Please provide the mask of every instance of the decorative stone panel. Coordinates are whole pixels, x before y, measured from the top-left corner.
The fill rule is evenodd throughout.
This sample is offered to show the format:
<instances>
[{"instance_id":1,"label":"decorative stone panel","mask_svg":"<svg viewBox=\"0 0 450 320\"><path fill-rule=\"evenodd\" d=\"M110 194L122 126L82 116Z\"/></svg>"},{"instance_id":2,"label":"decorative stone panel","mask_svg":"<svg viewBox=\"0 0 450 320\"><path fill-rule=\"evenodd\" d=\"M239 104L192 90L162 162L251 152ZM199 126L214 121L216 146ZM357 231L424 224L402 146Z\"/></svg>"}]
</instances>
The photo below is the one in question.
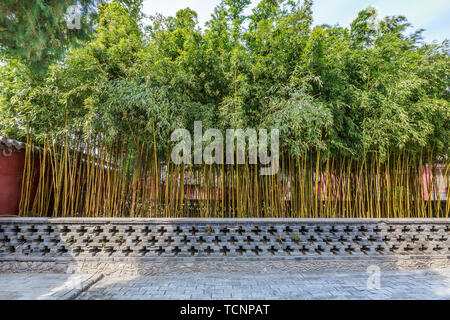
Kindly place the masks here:
<instances>
[{"instance_id":1,"label":"decorative stone panel","mask_svg":"<svg viewBox=\"0 0 450 320\"><path fill-rule=\"evenodd\" d=\"M366 219L95 219L0 218L0 261L74 261L111 260L118 261L135 260L139 261L156 260L250 260L271 259L324 260L341 259L357 260L386 259L397 257L426 258L431 257L450 258L450 219L386 219L382 220Z\"/></svg>"}]
</instances>

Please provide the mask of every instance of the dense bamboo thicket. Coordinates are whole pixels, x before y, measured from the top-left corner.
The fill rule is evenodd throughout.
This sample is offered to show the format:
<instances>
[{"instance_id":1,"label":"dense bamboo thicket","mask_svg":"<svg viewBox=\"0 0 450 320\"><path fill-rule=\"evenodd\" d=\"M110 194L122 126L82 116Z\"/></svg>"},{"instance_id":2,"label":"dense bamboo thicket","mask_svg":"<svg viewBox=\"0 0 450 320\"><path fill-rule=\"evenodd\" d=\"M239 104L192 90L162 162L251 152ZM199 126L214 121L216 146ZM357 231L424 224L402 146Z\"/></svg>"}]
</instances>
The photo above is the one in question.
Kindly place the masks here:
<instances>
[{"instance_id":1,"label":"dense bamboo thicket","mask_svg":"<svg viewBox=\"0 0 450 320\"><path fill-rule=\"evenodd\" d=\"M449 163L433 161L433 155L429 154L418 160L406 154L390 156L383 162L376 157L361 161L345 157L321 158L319 153L295 157L281 155L280 169L276 175L261 176L257 165L174 165L169 158L161 160L155 150L143 145L134 152L121 145L112 148L106 147L98 140L72 141L67 137L65 141L54 142L47 139L44 145L37 149L29 147L27 151L22 193L21 216L77 217L227 217L244 218L248 217L355 218L449 217L448 194L442 192L449 181ZM34 172L33 157L40 160L39 172ZM32 193L33 179L37 185L36 195Z\"/></svg>"},{"instance_id":2,"label":"dense bamboo thicket","mask_svg":"<svg viewBox=\"0 0 450 320\"><path fill-rule=\"evenodd\" d=\"M40 34L37 56L33 46L26 51L15 43L0 43L0 54L5 53L0 66L0 135L29 142L22 194L21 214L34 216L147 217L448 217L447 187L450 146L450 41L424 41L423 29L416 30L404 16L379 16L374 6L361 10L348 26L314 23L313 0L260 0L248 11L251 0L221 0L204 26L199 23L197 13L189 8L181 9L173 16L156 15L146 20L141 0L87 1L83 4L102 3L93 12L92 29L84 30L90 37L73 41L40 41L59 38L59 28ZM201 122L203 130L215 129L224 136L228 129L277 130L279 136L280 171L274 176L260 176L257 165L175 165L170 159L173 131L182 128L195 135L195 122ZM5 16L20 16L26 8L9 6ZM36 61L40 61L42 70L36 72Z\"/></svg>"}]
</instances>

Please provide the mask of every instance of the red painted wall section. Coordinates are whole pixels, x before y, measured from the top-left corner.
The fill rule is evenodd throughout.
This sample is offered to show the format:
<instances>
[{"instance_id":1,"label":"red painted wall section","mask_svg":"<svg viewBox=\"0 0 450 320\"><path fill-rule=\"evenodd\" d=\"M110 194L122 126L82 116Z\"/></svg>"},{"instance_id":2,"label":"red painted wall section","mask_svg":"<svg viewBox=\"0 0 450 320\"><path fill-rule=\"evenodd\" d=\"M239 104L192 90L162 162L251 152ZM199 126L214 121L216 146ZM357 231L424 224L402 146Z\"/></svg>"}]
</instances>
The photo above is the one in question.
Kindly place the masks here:
<instances>
[{"instance_id":1,"label":"red painted wall section","mask_svg":"<svg viewBox=\"0 0 450 320\"><path fill-rule=\"evenodd\" d=\"M18 215L20 202L22 178L25 158L25 153L11 153L5 150L5 153L0 148L0 216L11 215ZM37 186L37 178L39 171L39 162L35 159L35 180L32 187L31 202L34 198Z\"/></svg>"}]
</instances>

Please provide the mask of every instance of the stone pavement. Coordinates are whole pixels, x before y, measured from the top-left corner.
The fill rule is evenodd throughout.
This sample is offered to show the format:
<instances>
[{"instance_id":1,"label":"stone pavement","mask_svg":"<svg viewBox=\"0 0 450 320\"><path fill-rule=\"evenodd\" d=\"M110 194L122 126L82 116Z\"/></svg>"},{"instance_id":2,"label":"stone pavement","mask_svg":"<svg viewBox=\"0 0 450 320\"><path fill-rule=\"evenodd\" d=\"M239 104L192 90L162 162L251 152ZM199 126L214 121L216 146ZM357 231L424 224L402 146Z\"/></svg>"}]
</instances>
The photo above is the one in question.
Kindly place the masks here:
<instances>
[{"instance_id":1,"label":"stone pavement","mask_svg":"<svg viewBox=\"0 0 450 320\"><path fill-rule=\"evenodd\" d=\"M64 300L73 299L88 287L101 278L101 275L66 274L33 274L27 273L23 274L5 273L0 273L0 300Z\"/></svg>"},{"instance_id":2,"label":"stone pavement","mask_svg":"<svg viewBox=\"0 0 450 320\"><path fill-rule=\"evenodd\" d=\"M315 274L285 273L270 271L264 274L256 274L249 272L224 272L168 274L160 274L152 276L111 276L103 277L99 274L93 275L43 273L39 274L21 273L0 273L0 300L46 299L56 300L69 299L92 300L96 299L107 300L154 300L158 299L195 300L217 299L236 300L248 299L253 300L276 299L291 300L324 299L385 299L389 300L406 299L450 299L450 269L429 269L421 271L381 271L378 284L375 275L363 272L347 273L319 273ZM368 284L374 287L368 290Z\"/></svg>"},{"instance_id":3,"label":"stone pavement","mask_svg":"<svg viewBox=\"0 0 450 320\"><path fill-rule=\"evenodd\" d=\"M290 274L270 273L266 274L226 273L199 273L175 275L105 277L76 298L82 300L100 299L135 300L146 299L192 299L196 300L213 299L241 300L246 299L256 300L271 299L298 300L309 299L385 299L389 300L406 299L450 299L450 269L437 269L423 271L381 272L380 276L379 289L368 289L367 284L370 274L366 273L329 274ZM377 287L377 279L370 281L371 285Z\"/></svg>"}]
</instances>

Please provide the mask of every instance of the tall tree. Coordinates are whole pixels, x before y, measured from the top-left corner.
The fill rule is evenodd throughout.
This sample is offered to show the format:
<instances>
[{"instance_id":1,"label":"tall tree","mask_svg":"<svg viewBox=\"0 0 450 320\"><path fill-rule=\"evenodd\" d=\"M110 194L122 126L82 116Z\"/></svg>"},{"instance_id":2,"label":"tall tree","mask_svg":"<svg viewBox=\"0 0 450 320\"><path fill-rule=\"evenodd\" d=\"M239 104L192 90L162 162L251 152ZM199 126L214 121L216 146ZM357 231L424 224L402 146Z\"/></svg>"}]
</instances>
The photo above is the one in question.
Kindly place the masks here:
<instances>
[{"instance_id":1,"label":"tall tree","mask_svg":"<svg viewBox=\"0 0 450 320\"><path fill-rule=\"evenodd\" d=\"M29 63L36 69L40 69L58 57L73 43L79 39L86 38L92 31L92 15L96 6L102 0L51 0L47 1L41 0L5 0L0 3L0 51L7 56L13 56L22 58ZM70 6L74 6L73 14L74 21L67 21ZM78 12L80 19L80 26L69 24L76 21Z\"/></svg>"},{"instance_id":2,"label":"tall tree","mask_svg":"<svg viewBox=\"0 0 450 320\"><path fill-rule=\"evenodd\" d=\"M70 46L75 44L80 40L85 40L92 34L94 25L96 21L96 6L107 0L1 0L0 5L0 53L7 57L15 57L23 59L36 71L41 71L67 51ZM135 14L139 13L142 0L120 0L122 4L131 8Z\"/></svg>"}]
</instances>

